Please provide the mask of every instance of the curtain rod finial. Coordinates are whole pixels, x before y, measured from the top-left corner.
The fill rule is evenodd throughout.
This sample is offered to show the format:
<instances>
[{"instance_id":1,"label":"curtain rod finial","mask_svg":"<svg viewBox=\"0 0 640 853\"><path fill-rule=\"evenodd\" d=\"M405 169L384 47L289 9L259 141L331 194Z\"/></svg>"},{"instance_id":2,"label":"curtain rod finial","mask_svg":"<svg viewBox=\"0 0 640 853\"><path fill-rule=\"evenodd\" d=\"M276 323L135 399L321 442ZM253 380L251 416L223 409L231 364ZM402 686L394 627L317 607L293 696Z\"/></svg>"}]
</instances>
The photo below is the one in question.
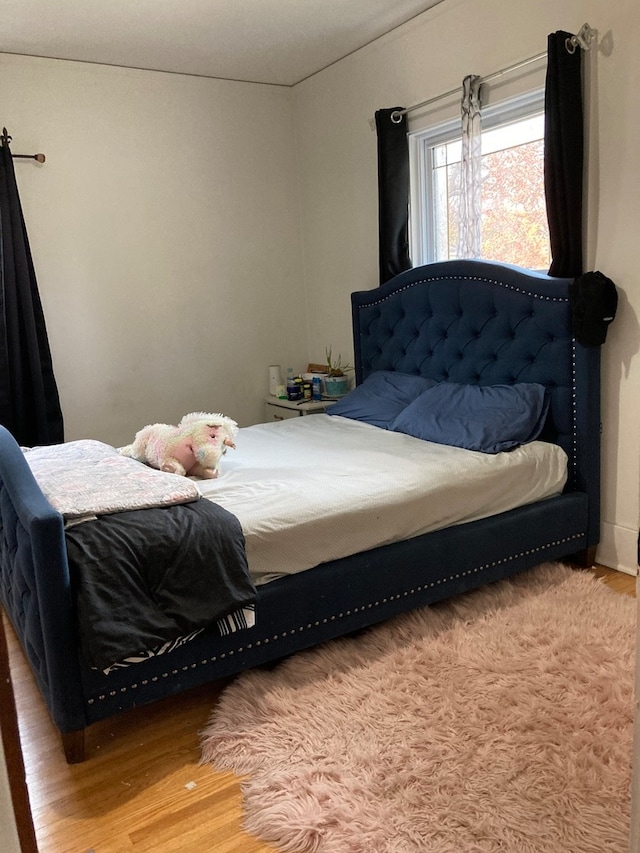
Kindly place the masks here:
<instances>
[{"instance_id":1,"label":"curtain rod finial","mask_svg":"<svg viewBox=\"0 0 640 853\"><path fill-rule=\"evenodd\" d=\"M596 35L596 31L592 29L588 23L584 23L578 33L572 36L566 40L566 49L572 55L578 47L585 51L589 51L591 47L591 42Z\"/></svg>"}]
</instances>

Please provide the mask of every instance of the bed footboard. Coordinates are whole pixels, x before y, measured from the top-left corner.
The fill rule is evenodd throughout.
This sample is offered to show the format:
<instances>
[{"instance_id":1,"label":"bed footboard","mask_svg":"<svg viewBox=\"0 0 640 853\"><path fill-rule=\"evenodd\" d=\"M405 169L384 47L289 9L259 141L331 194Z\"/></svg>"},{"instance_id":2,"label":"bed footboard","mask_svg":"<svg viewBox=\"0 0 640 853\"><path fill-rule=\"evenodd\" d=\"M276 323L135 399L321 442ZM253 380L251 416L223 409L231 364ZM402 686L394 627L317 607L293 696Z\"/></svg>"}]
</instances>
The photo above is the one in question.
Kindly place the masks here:
<instances>
[{"instance_id":1,"label":"bed footboard","mask_svg":"<svg viewBox=\"0 0 640 853\"><path fill-rule=\"evenodd\" d=\"M0 426L0 598L26 656L53 720L62 733L76 732L86 725L74 627L72 599L64 536L63 519L48 503L37 484L20 448L13 437L4 427Z\"/></svg>"}]
</instances>

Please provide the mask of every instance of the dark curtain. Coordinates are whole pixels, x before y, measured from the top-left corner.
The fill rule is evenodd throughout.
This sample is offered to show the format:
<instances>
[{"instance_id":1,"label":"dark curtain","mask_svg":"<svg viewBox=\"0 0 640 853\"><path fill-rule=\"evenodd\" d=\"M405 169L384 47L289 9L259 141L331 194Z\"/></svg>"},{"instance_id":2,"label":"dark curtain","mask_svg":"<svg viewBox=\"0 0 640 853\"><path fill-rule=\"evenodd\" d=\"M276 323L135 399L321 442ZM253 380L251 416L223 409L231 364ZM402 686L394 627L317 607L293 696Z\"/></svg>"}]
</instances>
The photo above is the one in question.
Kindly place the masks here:
<instances>
[{"instance_id":1,"label":"dark curtain","mask_svg":"<svg viewBox=\"0 0 640 853\"><path fill-rule=\"evenodd\" d=\"M548 60L546 80L545 106L544 179L552 258L549 274L561 277L574 277L582 274L582 196L583 174L583 114L581 72L582 50L577 46L572 54L567 49L566 45L571 33L559 31L548 36Z\"/></svg>"},{"instance_id":2,"label":"dark curtain","mask_svg":"<svg viewBox=\"0 0 640 853\"><path fill-rule=\"evenodd\" d=\"M11 139L3 128L0 150L0 423L12 432L19 444L27 446L58 443L63 441L63 419L52 364L47 332L18 191L9 143Z\"/></svg>"},{"instance_id":3,"label":"dark curtain","mask_svg":"<svg viewBox=\"0 0 640 853\"><path fill-rule=\"evenodd\" d=\"M384 283L397 274L411 267L408 236L409 194L409 158L406 115L401 115L401 120L397 123L391 120L391 114L402 109L401 107L377 110L375 116L378 145L378 173L379 255L380 284Z\"/></svg>"}]
</instances>

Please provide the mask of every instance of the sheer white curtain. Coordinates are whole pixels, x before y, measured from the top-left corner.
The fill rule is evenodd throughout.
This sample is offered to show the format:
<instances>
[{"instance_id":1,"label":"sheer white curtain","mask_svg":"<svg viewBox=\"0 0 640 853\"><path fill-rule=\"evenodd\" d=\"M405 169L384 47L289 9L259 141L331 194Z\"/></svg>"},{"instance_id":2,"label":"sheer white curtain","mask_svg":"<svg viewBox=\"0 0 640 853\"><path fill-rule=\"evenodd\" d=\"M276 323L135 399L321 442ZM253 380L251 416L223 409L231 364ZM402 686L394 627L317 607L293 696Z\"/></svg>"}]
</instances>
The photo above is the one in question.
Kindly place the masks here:
<instances>
[{"instance_id":1,"label":"sheer white curtain","mask_svg":"<svg viewBox=\"0 0 640 853\"><path fill-rule=\"evenodd\" d=\"M480 94L481 76L469 75L463 79L463 94L461 104L462 128L462 140L459 224L457 258L477 258L481 256L481 105Z\"/></svg>"}]
</instances>

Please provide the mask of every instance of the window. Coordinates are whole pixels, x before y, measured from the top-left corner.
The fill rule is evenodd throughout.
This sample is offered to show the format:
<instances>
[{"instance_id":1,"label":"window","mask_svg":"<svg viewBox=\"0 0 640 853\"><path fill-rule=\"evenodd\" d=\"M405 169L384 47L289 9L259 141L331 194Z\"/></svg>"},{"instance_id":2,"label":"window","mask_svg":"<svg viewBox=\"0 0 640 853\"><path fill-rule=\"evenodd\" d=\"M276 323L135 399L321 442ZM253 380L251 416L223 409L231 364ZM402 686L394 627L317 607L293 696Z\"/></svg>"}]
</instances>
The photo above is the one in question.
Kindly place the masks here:
<instances>
[{"instance_id":1,"label":"window","mask_svg":"<svg viewBox=\"0 0 640 853\"><path fill-rule=\"evenodd\" d=\"M482 257L534 269L548 270L551 259L543 177L544 116L544 94L543 90L482 110ZM461 132L459 119L430 129L415 132L410 135L411 186L411 255L414 265L456 258L458 212L460 184Z\"/></svg>"}]
</instances>

